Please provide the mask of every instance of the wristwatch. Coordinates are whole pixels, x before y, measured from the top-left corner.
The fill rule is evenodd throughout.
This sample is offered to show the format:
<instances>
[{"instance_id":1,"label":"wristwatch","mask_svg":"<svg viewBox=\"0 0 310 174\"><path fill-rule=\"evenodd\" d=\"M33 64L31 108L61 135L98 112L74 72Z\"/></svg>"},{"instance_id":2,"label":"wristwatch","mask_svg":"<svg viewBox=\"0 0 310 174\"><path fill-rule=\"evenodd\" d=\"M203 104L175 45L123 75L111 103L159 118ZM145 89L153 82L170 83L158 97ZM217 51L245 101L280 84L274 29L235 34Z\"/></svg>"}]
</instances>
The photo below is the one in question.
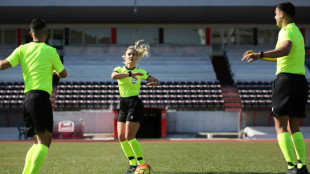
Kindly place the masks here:
<instances>
[{"instance_id":1,"label":"wristwatch","mask_svg":"<svg viewBox=\"0 0 310 174\"><path fill-rule=\"evenodd\" d=\"M132 75L131 71L128 72L129 75L127 76L131 77Z\"/></svg>"},{"instance_id":2,"label":"wristwatch","mask_svg":"<svg viewBox=\"0 0 310 174\"><path fill-rule=\"evenodd\" d=\"M260 55L260 58L263 58L264 56L264 52L263 51L259 51Z\"/></svg>"}]
</instances>

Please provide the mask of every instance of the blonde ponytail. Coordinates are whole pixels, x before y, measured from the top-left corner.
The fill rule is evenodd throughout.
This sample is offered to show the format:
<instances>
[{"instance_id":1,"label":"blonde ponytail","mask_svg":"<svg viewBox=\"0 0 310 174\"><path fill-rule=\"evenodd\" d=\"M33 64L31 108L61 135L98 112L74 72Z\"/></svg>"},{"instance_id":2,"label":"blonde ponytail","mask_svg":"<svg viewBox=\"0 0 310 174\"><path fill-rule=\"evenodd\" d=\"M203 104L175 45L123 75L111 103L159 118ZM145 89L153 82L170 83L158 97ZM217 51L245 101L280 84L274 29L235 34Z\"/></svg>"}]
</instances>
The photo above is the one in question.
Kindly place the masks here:
<instances>
[{"instance_id":1,"label":"blonde ponytail","mask_svg":"<svg viewBox=\"0 0 310 174\"><path fill-rule=\"evenodd\" d=\"M135 45L129 46L126 51L129 49L134 49L137 53L138 61L140 61L140 59L144 57L148 57L150 53L150 46L146 44L143 44L139 45L140 41L141 42L145 40L138 40L139 41L135 42ZM125 57L125 55L121 56L124 57Z\"/></svg>"}]
</instances>

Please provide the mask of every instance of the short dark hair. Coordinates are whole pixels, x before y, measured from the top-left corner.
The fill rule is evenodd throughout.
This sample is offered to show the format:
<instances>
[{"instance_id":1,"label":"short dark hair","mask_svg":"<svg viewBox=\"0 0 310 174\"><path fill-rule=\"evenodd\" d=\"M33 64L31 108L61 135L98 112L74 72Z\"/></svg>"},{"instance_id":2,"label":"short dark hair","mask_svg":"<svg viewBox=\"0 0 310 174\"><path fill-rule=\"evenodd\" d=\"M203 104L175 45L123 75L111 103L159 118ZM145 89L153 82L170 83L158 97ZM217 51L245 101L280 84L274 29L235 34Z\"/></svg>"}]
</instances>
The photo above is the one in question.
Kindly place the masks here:
<instances>
[{"instance_id":1,"label":"short dark hair","mask_svg":"<svg viewBox=\"0 0 310 174\"><path fill-rule=\"evenodd\" d=\"M282 2L284 3L280 3L275 7L282 11L286 14L290 16L292 18L296 17L295 16L295 7L292 3L288 2Z\"/></svg>"},{"instance_id":2,"label":"short dark hair","mask_svg":"<svg viewBox=\"0 0 310 174\"><path fill-rule=\"evenodd\" d=\"M36 18L32 20L30 26L31 31L35 33L40 33L40 31L44 30L46 27L46 22L43 20L39 18Z\"/></svg>"}]
</instances>

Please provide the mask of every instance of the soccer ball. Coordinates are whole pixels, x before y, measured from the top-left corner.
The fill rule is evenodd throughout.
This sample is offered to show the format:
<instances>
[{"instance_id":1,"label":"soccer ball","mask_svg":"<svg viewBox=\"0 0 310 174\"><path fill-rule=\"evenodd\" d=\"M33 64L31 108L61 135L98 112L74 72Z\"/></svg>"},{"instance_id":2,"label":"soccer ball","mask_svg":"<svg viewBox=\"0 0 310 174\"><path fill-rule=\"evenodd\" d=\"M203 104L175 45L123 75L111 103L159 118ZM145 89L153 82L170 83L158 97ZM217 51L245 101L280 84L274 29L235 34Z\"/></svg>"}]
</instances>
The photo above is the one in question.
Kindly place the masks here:
<instances>
[{"instance_id":1,"label":"soccer ball","mask_svg":"<svg viewBox=\"0 0 310 174\"><path fill-rule=\"evenodd\" d=\"M141 164L143 165L139 165L136 169L134 173L135 174L153 174L153 171L150 165L146 164Z\"/></svg>"}]
</instances>

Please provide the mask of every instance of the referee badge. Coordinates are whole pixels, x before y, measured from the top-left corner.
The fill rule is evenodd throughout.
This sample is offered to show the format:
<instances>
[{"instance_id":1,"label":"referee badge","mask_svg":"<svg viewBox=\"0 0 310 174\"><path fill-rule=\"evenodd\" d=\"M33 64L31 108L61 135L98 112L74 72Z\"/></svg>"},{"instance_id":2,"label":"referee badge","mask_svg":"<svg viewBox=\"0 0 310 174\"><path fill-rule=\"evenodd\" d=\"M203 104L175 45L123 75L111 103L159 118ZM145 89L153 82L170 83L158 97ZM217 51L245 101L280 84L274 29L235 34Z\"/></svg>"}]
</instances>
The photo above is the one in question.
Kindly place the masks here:
<instances>
[{"instance_id":1,"label":"referee badge","mask_svg":"<svg viewBox=\"0 0 310 174\"><path fill-rule=\"evenodd\" d=\"M137 80L133 78L131 78L132 83L135 84L137 83ZM138 77L137 76L137 78L138 78Z\"/></svg>"}]
</instances>

